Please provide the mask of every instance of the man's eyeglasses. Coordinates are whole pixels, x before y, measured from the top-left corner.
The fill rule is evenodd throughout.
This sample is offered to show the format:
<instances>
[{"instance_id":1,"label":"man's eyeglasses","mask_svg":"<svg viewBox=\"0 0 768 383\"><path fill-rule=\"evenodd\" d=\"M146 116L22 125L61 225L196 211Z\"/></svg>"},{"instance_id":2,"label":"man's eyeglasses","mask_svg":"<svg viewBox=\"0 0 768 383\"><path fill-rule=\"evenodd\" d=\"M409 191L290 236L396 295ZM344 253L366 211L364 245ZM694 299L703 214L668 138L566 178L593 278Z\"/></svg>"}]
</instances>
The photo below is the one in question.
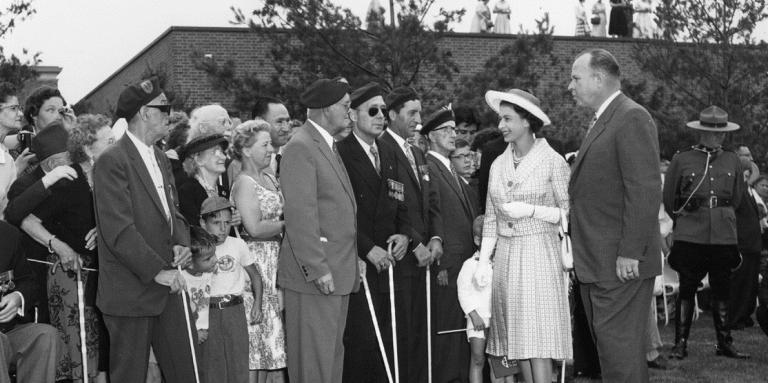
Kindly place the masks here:
<instances>
[{"instance_id":1,"label":"man's eyeglasses","mask_svg":"<svg viewBox=\"0 0 768 383\"><path fill-rule=\"evenodd\" d=\"M21 111L23 109L22 105L16 104L12 104L14 105L6 105L0 106L0 110L9 109L15 112Z\"/></svg>"},{"instance_id":2,"label":"man's eyeglasses","mask_svg":"<svg viewBox=\"0 0 768 383\"><path fill-rule=\"evenodd\" d=\"M386 107L372 107L368 109L368 114L370 117L374 117L378 115L379 111L383 114L381 115L386 116L388 111Z\"/></svg>"},{"instance_id":3,"label":"man's eyeglasses","mask_svg":"<svg viewBox=\"0 0 768 383\"><path fill-rule=\"evenodd\" d=\"M172 108L172 105L166 104L162 104L164 105L146 105L146 107L154 108L159 110L160 112L165 113L170 113Z\"/></svg>"},{"instance_id":4,"label":"man's eyeglasses","mask_svg":"<svg viewBox=\"0 0 768 383\"><path fill-rule=\"evenodd\" d=\"M450 158L450 159L459 160L466 160L468 159L473 160L474 158L474 154L472 153L466 153L462 154L451 155Z\"/></svg>"},{"instance_id":5,"label":"man's eyeglasses","mask_svg":"<svg viewBox=\"0 0 768 383\"><path fill-rule=\"evenodd\" d=\"M464 129L455 129L455 131L456 133L461 135L474 134L475 132L474 130Z\"/></svg>"},{"instance_id":6,"label":"man's eyeglasses","mask_svg":"<svg viewBox=\"0 0 768 383\"><path fill-rule=\"evenodd\" d=\"M448 125L435 129L431 130L434 132L441 131L445 131L450 134L452 132L456 133L456 131L455 127Z\"/></svg>"}]
</instances>

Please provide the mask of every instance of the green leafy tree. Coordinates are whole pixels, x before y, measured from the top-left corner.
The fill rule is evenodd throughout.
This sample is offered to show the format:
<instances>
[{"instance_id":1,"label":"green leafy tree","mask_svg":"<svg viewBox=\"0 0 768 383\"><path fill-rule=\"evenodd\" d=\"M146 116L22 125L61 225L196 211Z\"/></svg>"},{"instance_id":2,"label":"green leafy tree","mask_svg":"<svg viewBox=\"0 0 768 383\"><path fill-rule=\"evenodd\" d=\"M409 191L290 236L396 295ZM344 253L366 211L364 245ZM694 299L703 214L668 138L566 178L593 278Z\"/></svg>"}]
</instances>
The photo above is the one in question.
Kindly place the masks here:
<instances>
[{"instance_id":1,"label":"green leafy tree","mask_svg":"<svg viewBox=\"0 0 768 383\"><path fill-rule=\"evenodd\" d=\"M242 10L234 9L235 24L247 25L271 41L272 47L270 51L275 72L269 79L260 78L253 73L239 74L233 61L217 63L195 54L196 67L207 72L215 88L230 92L234 98L234 107L242 111L248 110L255 97L261 94L275 95L285 100L296 116L304 113L298 102L298 97L308 84L320 77L343 77L355 87L373 80L388 88L404 85L416 88L427 102L447 100L447 90L451 88L459 71L448 50L440 47L439 42L452 23L460 20L465 10L440 10L441 18L430 27L424 26L424 19L435 0L395 0L398 9L396 25L387 25L381 20L369 23L364 30L360 19L349 11L326 0L266 0L263 7L246 15Z\"/></svg>"},{"instance_id":2,"label":"green leafy tree","mask_svg":"<svg viewBox=\"0 0 768 383\"><path fill-rule=\"evenodd\" d=\"M685 122L698 118L698 112L710 105L718 105L727 111L731 120L740 124L743 129L731 135L732 142L747 142L764 163L768 140L765 136L768 119L768 60L768 46L754 38L756 25L767 18L766 0L664 0L656 9L657 23L661 31L659 39L636 43L633 55L640 67L650 78L645 91L638 95L658 122L662 156L669 158L678 150L695 142L695 132L685 128Z\"/></svg>"}]
</instances>

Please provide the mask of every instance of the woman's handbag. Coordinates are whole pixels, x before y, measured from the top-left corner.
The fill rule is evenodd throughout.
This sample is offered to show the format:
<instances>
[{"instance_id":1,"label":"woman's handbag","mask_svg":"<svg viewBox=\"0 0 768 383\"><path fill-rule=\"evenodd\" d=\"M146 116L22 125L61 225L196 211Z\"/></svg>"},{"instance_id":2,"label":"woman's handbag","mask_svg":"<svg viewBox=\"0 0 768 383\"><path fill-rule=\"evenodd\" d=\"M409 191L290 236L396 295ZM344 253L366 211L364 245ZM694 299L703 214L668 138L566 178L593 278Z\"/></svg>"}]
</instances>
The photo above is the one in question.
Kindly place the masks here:
<instances>
[{"instance_id":1,"label":"woman's handbag","mask_svg":"<svg viewBox=\"0 0 768 383\"><path fill-rule=\"evenodd\" d=\"M560 209L560 215L561 213L560 222L561 248L561 264L565 272L571 271L574 267L573 262L573 254L572 245L570 237L569 230L568 215L564 209Z\"/></svg>"},{"instance_id":2,"label":"woman's handbag","mask_svg":"<svg viewBox=\"0 0 768 383\"><path fill-rule=\"evenodd\" d=\"M519 372L520 370L516 360L509 359L505 356L500 356L488 355L489 363L494 376L498 378L510 376Z\"/></svg>"},{"instance_id":3,"label":"woman's handbag","mask_svg":"<svg viewBox=\"0 0 768 383\"><path fill-rule=\"evenodd\" d=\"M593 16L590 20L591 24L594 25L599 25L601 23L601 19L600 16Z\"/></svg>"}]
</instances>

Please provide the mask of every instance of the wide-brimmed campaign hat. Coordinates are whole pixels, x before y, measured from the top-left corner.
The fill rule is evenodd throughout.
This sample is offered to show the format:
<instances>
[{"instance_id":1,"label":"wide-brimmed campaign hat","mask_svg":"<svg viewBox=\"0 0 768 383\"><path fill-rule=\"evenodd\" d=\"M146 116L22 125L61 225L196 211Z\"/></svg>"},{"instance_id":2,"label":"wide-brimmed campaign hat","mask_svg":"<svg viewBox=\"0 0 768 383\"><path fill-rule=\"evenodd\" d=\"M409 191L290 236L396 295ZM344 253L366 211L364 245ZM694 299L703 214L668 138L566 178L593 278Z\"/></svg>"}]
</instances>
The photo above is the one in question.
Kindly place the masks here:
<instances>
[{"instance_id":1,"label":"wide-brimmed campaign hat","mask_svg":"<svg viewBox=\"0 0 768 383\"><path fill-rule=\"evenodd\" d=\"M543 111L540 106L541 104L538 98L529 93L519 89L511 89L504 92L491 90L485 93L485 98L487 103L491 109L498 113L502 102L508 102L524 109L542 121L544 126L552 124L549 118Z\"/></svg>"},{"instance_id":2,"label":"wide-brimmed campaign hat","mask_svg":"<svg viewBox=\"0 0 768 383\"><path fill-rule=\"evenodd\" d=\"M700 112L698 121L692 121L685 124L690 128L704 131L719 132L728 132L737 130L741 127L739 125L728 121L728 114L725 110L713 105Z\"/></svg>"}]
</instances>

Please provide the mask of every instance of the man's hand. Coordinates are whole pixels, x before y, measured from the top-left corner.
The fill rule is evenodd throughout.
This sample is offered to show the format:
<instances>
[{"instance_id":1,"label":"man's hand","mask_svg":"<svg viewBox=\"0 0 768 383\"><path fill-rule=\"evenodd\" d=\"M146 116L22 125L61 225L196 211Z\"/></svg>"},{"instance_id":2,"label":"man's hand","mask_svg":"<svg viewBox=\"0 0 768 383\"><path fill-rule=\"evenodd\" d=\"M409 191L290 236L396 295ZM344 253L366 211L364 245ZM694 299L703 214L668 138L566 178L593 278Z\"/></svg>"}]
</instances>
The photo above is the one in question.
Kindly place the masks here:
<instances>
[{"instance_id":1,"label":"man's hand","mask_svg":"<svg viewBox=\"0 0 768 383\"><path fill-rule=\"evenodd\" d=\"M476 311L477 310L474 310L468 314L473 325L474 330L479 331L484 331L485 327L485 324L483 320Z\"/></svg>"},{"instance_id":2,"label":"man's hand","mask_svg":"<svg viewBox=\"0 0 768 383\"><path fill-rule=\"evenodd\" d=\"M31 153L29 148L25 148L18 156L15 161L15 165L17 173L17 176L19 176L24 173L24 172L29 165L32 160L36 158L36 155L33 153Z\"/></svg>"},{"instance_id":3,"label":"man's hand","mask_svg":"<svg viewBox=\"0 0 768 383\"><path fill-rule=\"evenodd\" d=\"M178 293L186 288L186 282L182 275L176 270L161 270L154 278L155 282L161 285L170 287L170 293Z\"/></svg>"},{"instance_id":4,"label":"man's hand","mask_svg":"<svg viewBox=\"0 0 768 383\"><path fill-rule=\"evenodd\" d=\"M320 292L326 295L332 294L335 290L333 278L331 272L320 277L314 281L315 285Z\"/></svg>"},{"instance_id":5,"label":"man's hand","mask_svg":"<svg viewBox=\"0 0 768 383\"><path fill-rule=\"evenodd\" d=\"M428 244L432 259L430 262L435 261L439 262L442 257L443 253L442 241L436 238L432 238Z\"/></svg>"},{"instance_id":6,"label":"man's hand","mask_svg":"<svg viewBox=\"0 0 768 383\"><path fill-rule=\"evenodd\" d=\"M97 232L97 228L95 227L89 231L85 237L85 241L86 243L85 248L88 250L92 250L96 247L96 243L98 235Z\"/></svg>"},{"instance_id":7,"label":"man's hand","mask_svg":"<svg viewBox=\"0 0 768 383\"><path fill-rule=\"evenodd\" d=\"M198 344L201 344L207 340L208 336L208 330L204 329L200 330L198 330Z\"/></svg>"},{"instance_id":8,"label":"man's hand","mask_svg":"<svg viewBox=\"0 0 768 383\"><path fill-rule=\"evenodd\" d=\"M431 263L431 254L429 250L424 245L420 243L413 251L417 259L418 265L420 267L424 267Z\"/></svg>"},{"instance_id":9,"label":"man's hand","mask_svg":"<svg viewBox=\"0 0 768 383\"><path fill-rule=\"evenodd\" d=\"M634 259L618 256L616 262L616 273L621 282L625 282L639 278L639 261Z\"/></svg>"},{"instance_id":10,"label":"man's hand","mask_svg":"<svg viewBox=\"0 0 768 383\"><path fill-rule=\"evenodd\" d=\"M449 286L448 285L448 275L447 270L441 270L437 275L437 282L438 286L445 287Z\"/></svg>"},{"instance_id":11,"label":"man's hand","mask_svg":"<svg viewBox=\"0 0 768 383\"><path fill-rule=\"evenodd\" d=\"M178 245L174 245L173 248L174 255L174 259L172 265L173 267L177 267L179 265L185 268L191 260L191 252L189 248L184 246Z\"/></svg>"},{"instance_id":12,"label":"man's hand","mask_svg":"<svg viewBox=\"0 0 768 383\"><path fill-rule=\"evenodd\" d=\"M375 266L378 272L387 269L394 262L394 258L389 255L387 251L378 246L374 246L368 253L366 256L369 262Z\"/></svg>"},{"instance_id":13,"label":"man's hand","mask_svg":"<svg viewBox=\"0 0 768 383\"><path fill-rule=\"evenodd\" d=\"M406 253L408 246L409 242L410 242L408 237L402 234L393 234L387 239L387 243L394 243L392 251L392 255L397 261L401 260Z\"/></svg>"},{"instance_id":14,"label":"man's hand","mask_svg":"<svg viewBox=\"0 0 768 383\"><path fill-rule=\"evenodd\" d=\"M3 296L0 302L0 323L6 323L10 321L16 317L18 310L21 306L21 298L19 294L15 293L10 293L7 295Z\"/></svg>"}]
</instances>

